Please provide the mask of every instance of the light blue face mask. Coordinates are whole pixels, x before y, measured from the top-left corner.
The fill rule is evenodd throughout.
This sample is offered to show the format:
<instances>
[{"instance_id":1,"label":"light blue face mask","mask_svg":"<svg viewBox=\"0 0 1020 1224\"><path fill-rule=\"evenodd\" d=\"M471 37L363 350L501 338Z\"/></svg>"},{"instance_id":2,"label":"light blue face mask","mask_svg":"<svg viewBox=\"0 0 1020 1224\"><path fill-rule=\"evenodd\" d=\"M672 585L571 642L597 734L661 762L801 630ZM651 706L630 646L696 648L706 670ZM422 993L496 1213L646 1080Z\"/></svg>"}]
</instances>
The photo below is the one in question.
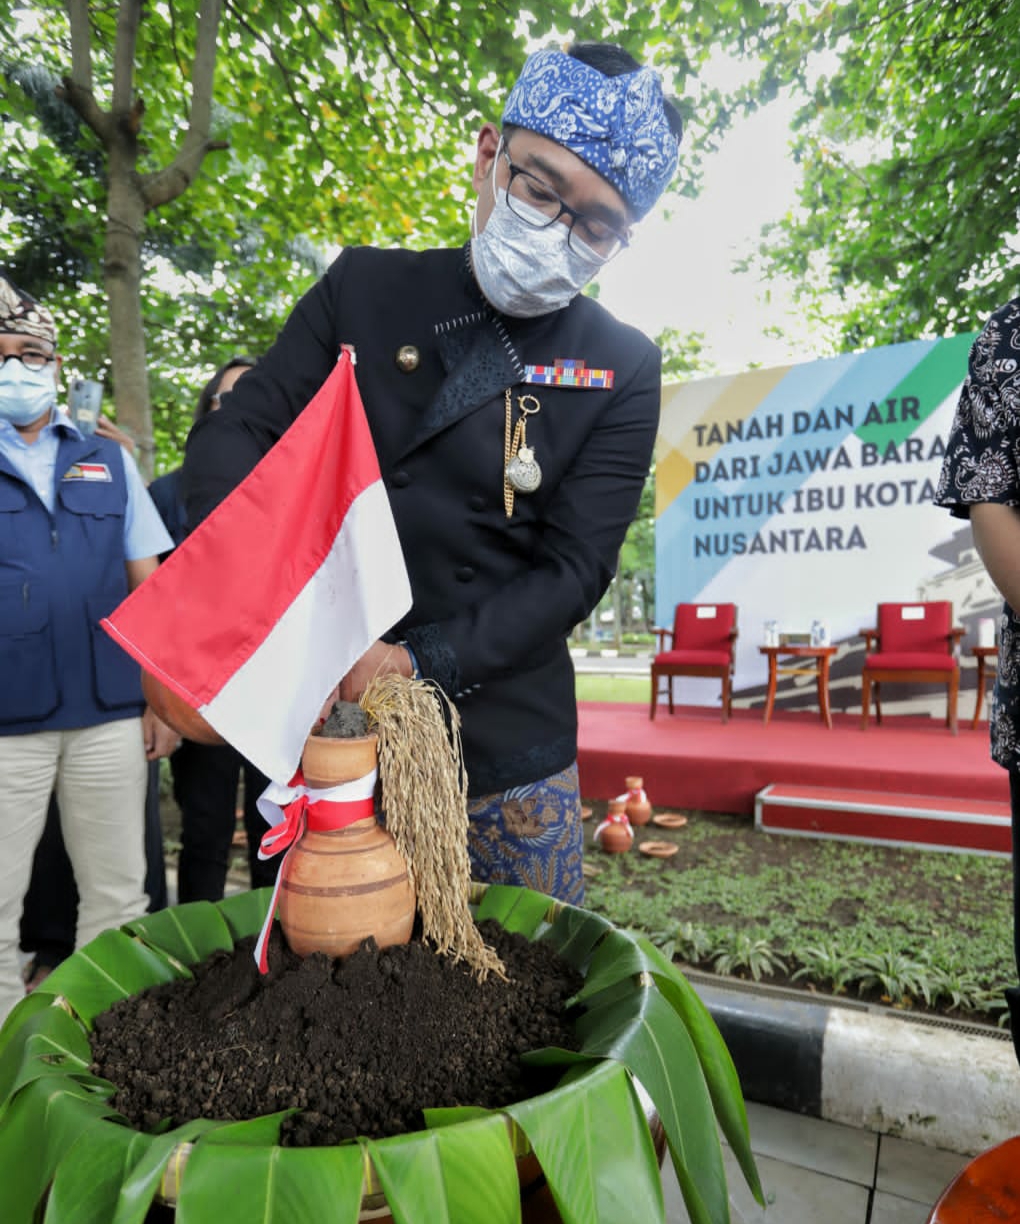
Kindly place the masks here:
<instances>
[{"instance_id":1,"label":"light blue face mask","mask_svg":"<svg viewBox=\"0 0 1020 1224\"><path fill-rule=\"evenodd\" d=\"M51 410L56 401L56 388L52 365L45 366L40 370L29 370L21 361L8 359L0 370L0 419L6 420L15 426L29 425Z\"/></svg>"},{"instance_id":2,"label":"light blue face mask","mask_svg":"<svg viewBox=\"0 0 1020 1224\"><path fill-rule=\"evenodd\" d=\"M493 161L492 184L494 205L482 233L477 233L477 210L472 217L472 262L477 282L484 296L500 313L514 317L535 317L566 307L603 267L604 261L594 254L572 249L568 243L567 226L557 223L550 225L542 214L518 201L515 207L535 215L534 223L530 225L507 206L505 189L495 186L495 172L502 140Z\"/></svg>"}]
</instances>

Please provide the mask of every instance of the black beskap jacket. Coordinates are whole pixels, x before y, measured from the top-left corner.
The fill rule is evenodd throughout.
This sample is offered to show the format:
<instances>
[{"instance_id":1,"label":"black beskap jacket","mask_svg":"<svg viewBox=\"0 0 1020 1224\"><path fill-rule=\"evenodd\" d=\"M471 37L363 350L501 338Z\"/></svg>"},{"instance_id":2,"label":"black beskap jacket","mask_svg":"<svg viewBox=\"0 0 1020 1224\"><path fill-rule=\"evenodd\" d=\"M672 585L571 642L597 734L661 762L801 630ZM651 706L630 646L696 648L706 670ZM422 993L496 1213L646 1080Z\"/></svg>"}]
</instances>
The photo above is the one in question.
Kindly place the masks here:
<instances>
[{"instance_id":1,"label":"black beskap jacket","mask_svg":"<svg viewBox=\"0 0 1020 1224\"><path fill-rule=\"evenodd\" d=\"M565 638L595 607L615 571L619 549L637 507L655 441L660 401L660 352L643 334L621 324L590 298L578 297L566 308L536 319L516 320L495 314L482 297L470 271L468 248L424 251L350 248L299 302L267 355L235 385L223 408L199 421L189 437L183 475L189 522L198 522L248 473L325 381L343 344L355 349L355 371L396 522L413 591L413 609L388 637L408 640L425 675L439 684L459 707L470 792L474 797L530 782L566 768L576 757L574 674ZM516 496L513 516L506 518L503 497L506 388L517 420L517 396L534 393L542 408L527 419L527 440L543 473L537 492ZM586 367L613 371L613 389L579 389L526 383L526 366L551 366L558 360L580 360ZM396 362L399 350L414 348L418 364L408 372Z\"/></svg>"}]
</instances>

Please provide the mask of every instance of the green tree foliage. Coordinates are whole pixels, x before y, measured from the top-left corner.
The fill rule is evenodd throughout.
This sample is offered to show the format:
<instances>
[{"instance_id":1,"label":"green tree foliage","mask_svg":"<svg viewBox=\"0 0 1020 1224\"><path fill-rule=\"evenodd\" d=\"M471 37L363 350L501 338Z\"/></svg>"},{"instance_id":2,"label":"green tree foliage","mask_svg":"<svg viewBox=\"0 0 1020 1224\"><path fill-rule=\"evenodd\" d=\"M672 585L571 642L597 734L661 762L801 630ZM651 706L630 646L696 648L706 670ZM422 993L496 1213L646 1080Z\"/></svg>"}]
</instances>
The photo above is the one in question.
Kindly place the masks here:
<instances>
[{"instance_id":1,"label":"green tree foliage","mask_svg":"<svg viewBox=\"0 0 1020 1224\"><path fill-rule=\"evenodd\" d=\"M1015 290L1020 91L1015 49L1020 10L1008 1L855 0L791 5L748 0L548 1L537 15L502 4L469 7L446 0L346 0L325 4L296 0L124 0L102 5L79 0L0 0L3 145L0 179L0 258L7 270L58 310L69 371L104 377L120 418L167 462L184 438L197 388L210 368L232 352L264 349L291 305L339 245L362 242L428 244L463 240L469 208L467 177L473 131L495 108L532 40L610 37L663 68L680 94L689 126L676 191L695 194L700 164L736 114L789 88L805 99L796 120L794 154L805 168L801 206L771 229L763 253L765 272L793 276L803 289L805 310L821 314L836 289L849 348L975 327L995 304ZM761 72L726 99L698 81L709 54L758 56Z\"/></svg>"},{"instance_id":2,"label":"green tree foliage","mask_svg":"<svg viewBox=\"0 0 1020 1224\"><path fill-rule=\"evenodd\" d=\"M645 482L637 514L629 529L621 550L617 573L613 585L617 596L614 604L621 612L614 622L621 629L626 627L639 632L647 632L654 620L655 578L655 488L653 467ZM641 615L634 615L639 607ZM627 615L621 615L625 607Z\"/></svg>"},{"instance_id":3,"label":"green tree foliage","mask_svg":"<svg viewBox=\"0 0 1020 1224\"><path fill-rule=\"evenodd\" d=\"M611 589L603 603L604 607L612 607L615 613L614 624L619 646L622 633L625 629L646 633L654 622L655 586L655 472L654 464L645 482L637 514L621 549L617 572ZM703 353L703 336L699 333L684 335L668 327L655 338L663 353L663 384L682 382L693 374L705 375L710 372L709 364ZM640 608L640 614L636 615L633 610Z\"/></svg>"},{"instance_id":4,"label":"green tree foliage","mask_svg":"<svg viewBox=\"0 0 1020 1224\"><path fill-rule=\"evenodd\" d=\"M770 228L763 250L765 271L792 276L801 286L806 309L822 310L823 295L838 295L845 347L855 348L977 328L996 305L1016 293L1020 246L1016 213L1020 198L1020 7L1008 0L958 0L945 4L916 0L852 0L820 4L809 1L799 4L759 4L752 34L732 40L762 57L763 72L734 104L757 105L771 98L782 84L804 94L795 122L794 153L805 171L799 209Z\"/></svg>"},{"instance_id":5,"label":"green tree foliage","mask_svg":"<svg viewBox=\"0 0 1020 1224\"><path fill-rule=\"evenodd\" d=\"M474 130L492 117L533 40L611 37L664 69L680 93L710 48L717 23L756 7L747 0L688 6L666 0L636 9L626 0L547 0L536 15L499 2L482 7L443 0L165 0L88 3L84 0L1 0L4 159L0 174L1 261L18 281L57 310L69 371L104 378L114 397L118 420L144 441L147 463L172 461L186 432L196 390L210 369L231 353L264 349L293 302L321 270L324 253L354 243L425 245L463 241L467 236L469 171ZM719 116L717 95L705 90L682 104L699 112L694 148L711 145ZM687 154L678 190L694 191L698 156Z\"/></svg>"}]
</instances>

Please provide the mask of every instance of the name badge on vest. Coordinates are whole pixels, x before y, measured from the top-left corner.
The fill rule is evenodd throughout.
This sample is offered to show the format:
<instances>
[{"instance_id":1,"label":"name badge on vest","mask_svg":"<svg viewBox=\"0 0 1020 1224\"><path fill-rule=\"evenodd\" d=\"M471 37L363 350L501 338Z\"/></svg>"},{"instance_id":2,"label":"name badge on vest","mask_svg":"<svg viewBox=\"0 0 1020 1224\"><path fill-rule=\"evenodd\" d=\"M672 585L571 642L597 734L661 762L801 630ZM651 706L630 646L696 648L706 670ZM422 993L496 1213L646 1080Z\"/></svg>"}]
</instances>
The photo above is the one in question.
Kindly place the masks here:
<instances>
[{"instance_id":1,"label":"name badge on vest","mask_svg":"<svg viewBox=\"0 0 1020 1224\"><path fill-rule=\"evenodd\" d=\"M531 384L559 386L586 389L613 389L614 371L610 369L597 369L587 368L582 360L555 359L553 365L526 365L524 382Z\"/></svg>"},{"instance_id":2,"label":"name badge on vest","mask_svg":"<svg viewBox=\"0 0 1020 1224\"><path fill-rule=\"evenodd\" d=\"M91 482L110 482L112 478L108 466L102 463L79 463L71 466L64 474L62 480L79 480Z\"/></svg>"}]
</instances>

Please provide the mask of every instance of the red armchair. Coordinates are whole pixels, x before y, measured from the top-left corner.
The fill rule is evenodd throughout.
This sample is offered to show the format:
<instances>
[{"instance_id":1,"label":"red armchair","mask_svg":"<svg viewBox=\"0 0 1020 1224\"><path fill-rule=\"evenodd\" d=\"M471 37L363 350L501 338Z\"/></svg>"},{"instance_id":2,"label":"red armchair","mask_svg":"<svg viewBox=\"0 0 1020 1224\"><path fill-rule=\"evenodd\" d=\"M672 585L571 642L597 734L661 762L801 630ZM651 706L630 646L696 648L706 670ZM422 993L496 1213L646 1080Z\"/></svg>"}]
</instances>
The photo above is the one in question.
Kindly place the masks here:
<instances>
[{"instance_id":1,"label":"red armchair","mask_svg":"<svg viewBox=\"0 0 1020 1224\"><path fill-rule=\"evenodd\" d=\"M651 664L651 696L650 719L655 718L660 679L666 678L669 710L674 712L673 679L679 676L718 677L722 684L722 721L727 722L730 714L735 646L738 637L736 604L680 604L676 605L673 629L656 628L659 649ZM671 644L668 650L664 649L667 637Z\"/></svg>"},{"instance_id":2,"label":"red armchair","mask_svg":"<svg viewBox=\"0 0 1020 1224\"><path fill-rule=\"evenodd\" d=\"M880 690L882 684L891 682L938 683L947 687L947 725L954 735L957 731L957 708L959 681L958 645L966 630L953 626L953 607L950 601L912 603L881 603L877 610L877 628L863 630L866 653L862 678L862 729L867 729L870 711L872 686L874 690L877 721L881 722Z\"/></svg>"}]
</instances>

